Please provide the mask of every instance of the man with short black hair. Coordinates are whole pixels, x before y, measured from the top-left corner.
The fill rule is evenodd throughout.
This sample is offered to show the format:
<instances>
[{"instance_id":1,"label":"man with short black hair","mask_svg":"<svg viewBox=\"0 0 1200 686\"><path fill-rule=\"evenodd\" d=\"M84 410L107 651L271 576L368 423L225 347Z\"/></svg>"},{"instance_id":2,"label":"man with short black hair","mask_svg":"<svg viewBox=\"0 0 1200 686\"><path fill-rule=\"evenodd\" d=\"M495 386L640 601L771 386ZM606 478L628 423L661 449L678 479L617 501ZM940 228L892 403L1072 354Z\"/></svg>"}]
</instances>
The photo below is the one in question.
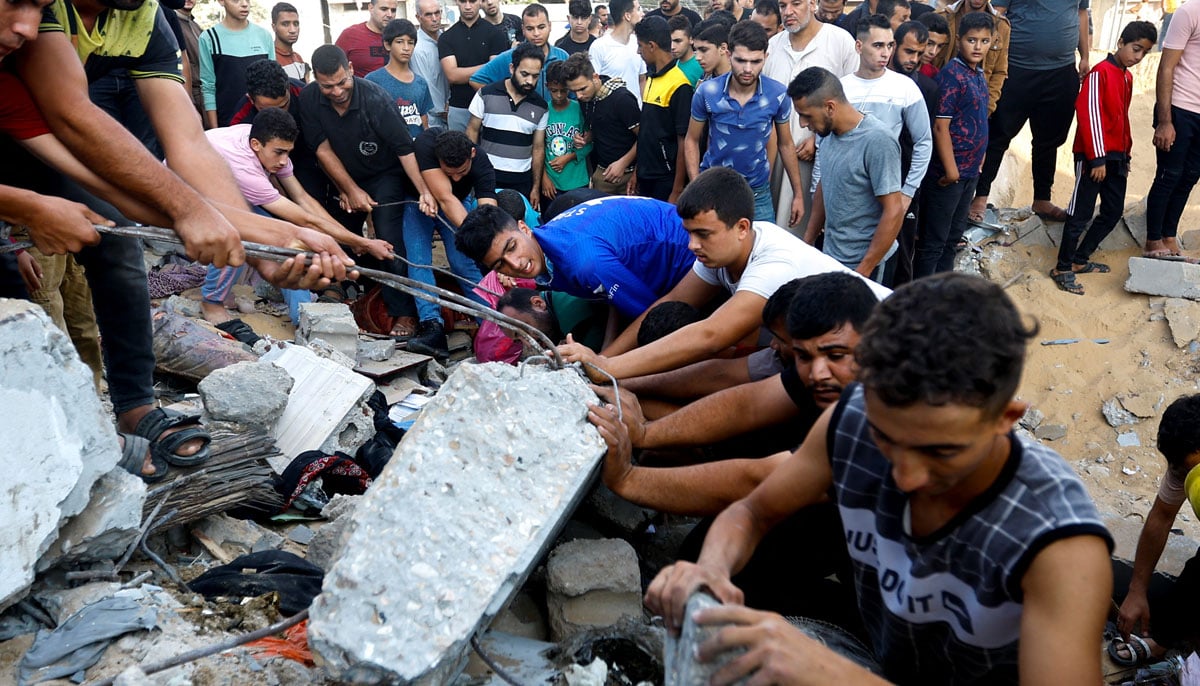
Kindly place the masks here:
<instances>
[{"instance_id":1,"label":"man with short black hair","mask_svg":"<svg viewBox=\"0 0 1200 686\"><path fill-rule=\"evenodd\" d=\"M482 0L482 19L504 32L510 49L519 43L528 39L523 33L522 21L516 15L501 12L501 0Z\"/></svg>"},{"instance_id":2,"label":"man with short black hair","mask_svg":"<svg viewBox=\"0 0 1200 686\"><path fill-rule=\"evenodd\" d=\"M658 7L650 11L645 13L645 17L649 17L656 16L668 21L673 18L679 16L686 18L693 27L697 25L703 20L699 13L681 4L680 0L660 0Z\"/></svg>"},{"instance_id":3,"label":"man with short black hair","mask_svg":"<svg viewBox=\"0 0 1200 686\"><path fill-rule=\"evenodd\" d=\"M817 0L814 16L820 22L836 25L844 13L845 7L845 0Z\"/></svg>"},{"instance_id":4,"label":"man with short black hair","mask_svg":"<svg viewBox=\"0 0 1200 686\"><path fill-rule=\"evenodd\" d=\"M303 58L295 49L295 44L298 40L300 31L300 21L298 11L292 3L280 2L274 5L271 10L271 22L274 35L275 59L285 70L290 78L294 78L305 83L309 78L311 70Z\"/></svg>"},{"instance_id":5,"label":"man with short black hair","mask_svg":"<svg viewBox=\"0 0 1200 686\"><path fill-rule=\"evenodd\" d=\"M568 5L568 15L569 31L553 45L566 52L568 56L580 52L587 52L596 39L591 34L588 29L592 18L592 9L589 0L569 0Z\"/></svg>"},{"instance_id":6,"label":"man with short black hair","mask_svg":"<svg viewBox=\"0 0 1200 686\"><path fill-rule=\"evenodd\" d=\"M593 43L588 53L596 73L605 76L622 79L625 86L636 96L640 108L646 70L646 65L637 52L637 44L633 34L635 25L642 20L643 16L640 0L616 0L610 3L611 13L611 29Z\"/></svg>"},{"instance_id":7,"label":"man with short black hair","mask_svg":"<svg viewBox=\"0 0 1200 686\"><path fill-rule=\"evenodd\" d=\"M679 67L687 77L690 84L694 88L704 74L704 70L693 52L692 39L693 26L684 16L677 16L667 20L671 38L671 54L676 60Z\"/></svg>"},{"instance_id":8,"label":"man with short black hair","mask_svg":"<svg viewBox=\"0 0 1200 686\"><path fill-rule=\"evenodd\" d=\"M398 0L370 0L368 8L368 19L364 22L352 25L343 30L334 43L346 53L347 58L354 67L354 76L360 78L384 66L387 60L387 51L381 40L383 31L389 22L397 16Z\"/></svg>"},{"instance_id":9,"label":"man with short black hair","mask_svg":"<svg viewBox=\"0 0 1200 686\"><path fill-rule=\"evenodd\" d=\"M767 33L769 39L782 32L782 19L780 9L780 3L776 0L757 0L751 19L763 26Z\"/></svg>"},{"instance_id":10,"label":"man with short black hair","mask_svg":"<svg viewBox=\"0 0 1200 686\"><path fill-rule=\"evenodd\" d=\"M692 34L692 47L696 59L702 71L702 75L699 79L697 85L701 82L730 73L730 66L728 44L729 28L724 22L713 20L706 20L695 28Z\"/></svg>"},{"instance_id":11,"label":"man with short black hair","mask_svg":"<svg viewBox=\"0 0 1200 686\"><path fill-rule=\"evenodd\" d=\"M459 21L446 30L438 40L438 55L449 86L447 117L449 129L464 132L471 119L468 109L476 91L470 84L470 77L490 60L511 47L504 31L481 19L479 15L481 0L458 0Z\"/></svg>"},{"instance_id":12,"label":"man with short black hair","mask_svg":"<svg viewBox=\"0 0 1200 686\"><path fill-rule=\"evenodd\" d=\"M683 142L690 122L690 107L693 91L686 75L678 67L670 49L670 32L666 21L659 17L646 17L635 28L640 53L647 64L649 76L646 83L638 133L638 149L643 152L639 157L634 181L641 195L673 203L683 188L686 177Z\"/></svg>"},{"instance_id":13,"label":"man with short black hair","mask_svg":"<svg viewBox=\"0 0 1200 686\"><path fill-rule=\"evenodd\" d=\"M545 133L548 117L548 103L535 92L544 59L543 49L527 41L511 51L510 78L485 86L476 93L469 109L471 117L466 133L488 156L496 172L497 187L513 189L530 199L535 210L539 207L540 195L532 192L540 187L545 155Z\"/></svg>"},{"instance_id":14,"label":"man with short black hair","mask_svg":"<svg viewBox=\"0 0 1200 686\"><path fill-rule=\"evenodd\" d=\"M540 49L543 56L542 70L535 86L536 94L549 103L550 96L545 83L545 69L549 64L566 60L569 56L566 51L549 43L551 28L548 12L543 5L535 3L526 6L522 13L522 24L526 42ZM477 90L483 87L509 78L512 73L513 48L500 53L472 75L470 81L471 87Z\"/></svg>"},{"instance_id":15,"label":"man with short black hair","mask_svg":"<svg viewBox=\"0 0 1200 686\"><path fill-rule=\"evenodd\" d=\"M487 155L479 155L477 146L462 132L430 127L414 140L415 153L419 169L440 209L454 227L460 226L468 214L466 201L472 194L477 204L497 204L497 197L495 172Z\"/></svg>"},{"instance_id":16,"label":"man with short black hair","mask_svg":"<svg viewBox=\"0 0 1200 686\"><path fill-rule=\"evenodd\" d=\"M798 450L776 467L750 495L721 512L709 530L696 564L681 562L662 570L647 590L647 605L674 635L681 631L687 599L702 587L726 605L701 611L692 620L715 631L699 650L700 661L717 660L735 647L740 653L722 672L733 681L751 673L789 675L777 681L790 684L999 683L1093 685L1103 680L1096 642L1110 607L1112 541L1080 479L1057 453L1012 431L1029 406L1015 398L1029 341L1035 334L1000 286L975 276L953 273L915 280L878 305L865 327L855 353L861 383L847 387L838 403L824 412ZM873 674L774 615L739 607L744 595L729 579L748 561L765 534L791 514L829 499L838 507L861 616L879 672ZM614 407L592 407L610 449L620 449Z\"/></svg>"},{"instance_id":17,"label":"man with short black hair","mask_svg":"<svg viewBox=\"0 0 1200 686\"><path fill-rule=\"evenodd\" d=\"M593 146L592 160L596 166L591 179L593 188L609 194L630 194L633 189L629 188L637 155L637 140L641 115L637 100L629 90L626 83L618 77L604 78L597 73L587 54L575 54L566 61L566 85L580 102L588 132L584 137L576 141L578 148L592 142Z\"/></svg>"},{"instance_id":18,"label":"man with short black hair","mask_svg":"<svg viewBox=\"0 0 1200 686\"><path fill-rule=\"evenodd\" d=\"M921 93L929 114L932 128L937 110L938 90L937 81L920 72L921 60L930 35L926 27L921 21L910 21L902 24L894 31L896 46L889 69L913 79ZM898 238L898 251L892 263L894 267L889 283L895 287L912 280L917 230L920 219L920 190L919 188L905 215ZM907 171L912 160L914 146L912 134L906 127L900 136L902 170Z\"/></svg>"},{"instance_id":19,"label":"man with short black hair","mask_svg":"<svg viewBox=\"0 0 1200 686\"><path fill-rule=\"evenodd\" d=\"M416 198L423 213L432 216L438 208L420 173L413 151L412 137L392 98L378 85L354 75L353 68L340 47L325 45L313 52L314 81L301 92L301 125L307 145L314 151L322 167L339 191L339 212L330 211L348 230L361 234L366 212L371 214L376 235L392 244L397 255L404 256L405 235L404 208L399 202ZM412 335L411 325L404 318L413 316L412 296L385 286L383 296L389 315L397 320L391 335L406 339ZM401 260L382 260L378 266L401 276L408 272Z\"/></svg>"}]
</instances>

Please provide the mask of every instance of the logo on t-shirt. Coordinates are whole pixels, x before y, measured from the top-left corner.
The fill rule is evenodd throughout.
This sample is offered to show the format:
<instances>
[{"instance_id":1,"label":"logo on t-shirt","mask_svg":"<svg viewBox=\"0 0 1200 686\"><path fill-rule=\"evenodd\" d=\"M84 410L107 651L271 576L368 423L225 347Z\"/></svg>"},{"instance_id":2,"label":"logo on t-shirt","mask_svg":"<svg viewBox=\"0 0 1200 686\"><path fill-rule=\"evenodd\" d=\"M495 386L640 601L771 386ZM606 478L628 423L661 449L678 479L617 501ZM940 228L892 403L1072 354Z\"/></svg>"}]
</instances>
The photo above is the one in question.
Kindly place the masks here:
<instances>
[{"instance_id":1,"label":"logo on t-shirt","mask_svg":"<svg viewBox=\"0 0 1200 686\"><path fill-rule=\"evenodd\" d=\"M378 146L375 142L369 141L361 141L359 145L359 151L362 156L373 156L378 150Z\"/></svg>"}]
</instances>

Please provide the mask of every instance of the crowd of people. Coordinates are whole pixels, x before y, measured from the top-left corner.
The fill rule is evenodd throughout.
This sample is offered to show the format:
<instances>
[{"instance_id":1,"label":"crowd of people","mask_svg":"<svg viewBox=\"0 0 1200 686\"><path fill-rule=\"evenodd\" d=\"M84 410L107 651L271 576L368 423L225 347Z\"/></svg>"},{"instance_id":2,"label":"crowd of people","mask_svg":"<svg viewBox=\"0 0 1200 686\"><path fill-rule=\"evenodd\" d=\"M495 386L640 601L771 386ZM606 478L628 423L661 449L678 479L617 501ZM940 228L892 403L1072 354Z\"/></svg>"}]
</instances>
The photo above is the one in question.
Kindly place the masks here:
<instances>
[{"instance_id":1,"label":"crowd of people","mask_svg":"<svg viewBox=\"0 0 1200 686\"><path fill-rule=\"evenodd\" d=\"M174 228L189 258L209 267L202 291L204 318L247 344L258 335L224 307L247 265L281 288L291 316L317 296L345 298L356 261L432 286L435 233L467 297L539 329L596 382L601 401L588 414L607 444L602 479L616 494L646 508L707 518L684 546L684 558L650 583L645 602L678 632L689 595L704 588L726 604L693 619L724 627L700 649L700 659L743 648L716 678L722 684L756 673L756 683L1099 683L1099 641L1112 598L1111 539L1079 479L1057 453L1012 431L1028 406L1016 398L1031 328L999 286L951 271L967 226L987 223L987 197L1007 147L1027 121L1032 131L1033 212L1064 227L1053 281L1066 292L1083 294L1077 275L1110 271L1092 257L1122 213L1132 141L1129 113L1134 67L1160 42L1155 25L1137 20L1122 28L1115 52L1091 66L1088 0L961 0L937 7L909 0L867 0L848 13L840 0L716 0L701 13L670 0L644 14L638 0L568 0L569 30L552 44L550 13L538 3L508 15L497 0L457 0L458 20L446 27L440 0L416 0L412 20L397 17L398 0L371 0L367 18L305 58L295 48L303 24L295 6L282 1L270 9L271 32L250 22L250 0L222 0L222 21L202 31L185 0L12 0L0 6L0 127L8 163L0 171L0 220L24 227L35 247L0 260L0 296L36 298L68 331L112 396L126 469L149 482L206 459L210 437L197 419L154 407L149 297L140 243L93 227L143 223ZM1200 507L1198 398L1189 396L1164 413L1158 441L1170 469L1145 527L1109 653L1122 664L1151 659L1194 639L1186 613L1200 562L1161 593L1150 582L1171 522L1185 499ZM1154 136L1159 168L1148 194L1146 258L1185 260L1176 239L1180 214L1200 174L1200 3L1177 6L1162 42ZM447 356L445 317L436 303L384 286L387 332L414 352ZM830 621L866 643L871 660L851 661L769 611ZM1056 156L1074 116L1075 192L1065 210L1050 203ZM535 353L485 321L474 338L477 359L510 362ZM241 240L308 251L281 264L246 259Z\"/></svg>"}]
</instances>

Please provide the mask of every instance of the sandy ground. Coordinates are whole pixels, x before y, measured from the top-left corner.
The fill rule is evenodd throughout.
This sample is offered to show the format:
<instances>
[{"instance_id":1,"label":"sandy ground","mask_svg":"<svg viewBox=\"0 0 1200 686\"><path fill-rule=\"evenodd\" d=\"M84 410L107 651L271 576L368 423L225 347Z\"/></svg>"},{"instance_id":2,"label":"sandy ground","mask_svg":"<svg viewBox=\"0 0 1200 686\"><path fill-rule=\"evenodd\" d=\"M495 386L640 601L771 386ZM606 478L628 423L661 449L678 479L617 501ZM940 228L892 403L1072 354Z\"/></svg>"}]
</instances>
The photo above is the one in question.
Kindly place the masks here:
<instances>
[{"instance_id":1,"label":"sandy ground","mask_svg":"<svg viewBox=\"0 0 1200 686\"><path fill-rule=\"evenodd\" d=\"M1066 425L1067 436L1049 443L1077 468L1102 510L1135 525L1134 535L1151 503L1165 463L1153 446L1161 410L1179 395L1196 392L1199 357L1175 346L1167 323L1150 306L1163 300L1125 292L1122 285L1128 276L1127 259L1141 253L1122 223L1095 258L1111 265L1113 272L1079 277L1088 294L1082 297L1059 291L1047 275L1054 265L1061 224L1049 225L1049 240L988 249L994 256L992 277L1002 283L1017 277L1007 290L1023 310L1042 327L1031 350L1019 396L1044 413L1046 423ZM1153 86L1158 54L1154 54L1138 67L1131 116L1135 145L1127 195L1127 217L1141 211L1134 206L1143 199L1154 177L1155 157L1152 144ZM991 201L999 207L1027 207L1032 199L1027 130L1013 144L993 193ZM1141 447L1122 447L1117 444L1118 429L1109 426L1101 413L1102 403L1119 395L1136 395L1156 408L1155 416L1119 430L1137 432ZM1075 129L1060 150L1053 200L1062 207L1069 203L1074 181L1070 147ZM1200 246L1200 208L1194 195L1181 223L1180 233L1184 248ZM1176 524L1190 538L1200 538L1200 527L1185 507ZM1066 338L1108 338L1108 345L1085 342L1063 346L1041 346L1040 341ZM1103 58L1103 53L1093 53L1093 63Z\"/></svg>"}]
</instances>

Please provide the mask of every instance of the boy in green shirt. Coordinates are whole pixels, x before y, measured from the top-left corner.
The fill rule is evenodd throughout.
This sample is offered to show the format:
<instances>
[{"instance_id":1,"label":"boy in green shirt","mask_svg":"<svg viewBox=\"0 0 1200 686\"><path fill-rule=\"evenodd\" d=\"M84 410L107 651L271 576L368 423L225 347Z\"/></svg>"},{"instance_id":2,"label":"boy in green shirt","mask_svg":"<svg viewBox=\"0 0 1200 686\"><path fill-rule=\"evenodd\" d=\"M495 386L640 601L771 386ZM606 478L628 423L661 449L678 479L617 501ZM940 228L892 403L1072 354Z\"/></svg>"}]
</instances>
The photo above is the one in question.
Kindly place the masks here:
<instances>
[{"instance_id":1,"label":"boy in green shirt","mask_svg":"<svg viewBox=\"0 0 1200 686\"><path fill-rule=\"evenodd\" d=\"M552 62L546 66L545 73L547 89L551 97L546 134L546 170L541 182L542 208L547 207L557 193L588 187L589 180L586 159L591 150L591 143L577 150L574 141L576 136L582 137L585 132L582 111L578 101L568 98L565 62Z\"/></svg>"}]
</instances>

